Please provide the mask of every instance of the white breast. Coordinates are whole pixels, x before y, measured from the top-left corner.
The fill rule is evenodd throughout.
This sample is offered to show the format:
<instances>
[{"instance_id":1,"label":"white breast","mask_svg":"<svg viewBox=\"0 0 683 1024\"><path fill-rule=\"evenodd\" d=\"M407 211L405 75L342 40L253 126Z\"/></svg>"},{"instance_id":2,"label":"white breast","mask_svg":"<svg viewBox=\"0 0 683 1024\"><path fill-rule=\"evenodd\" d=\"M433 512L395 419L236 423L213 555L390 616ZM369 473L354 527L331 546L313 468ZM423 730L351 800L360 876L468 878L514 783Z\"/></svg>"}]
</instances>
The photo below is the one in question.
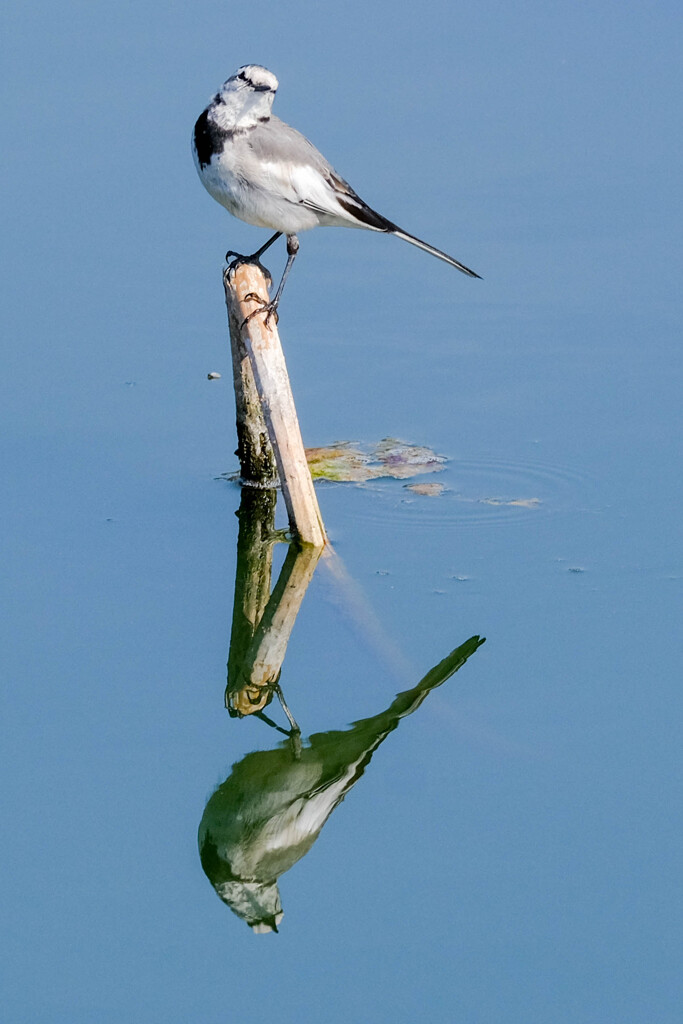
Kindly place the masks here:
<instances>
[{"instance_id":1,"label":"white breast","mask_svg":"<svg viewBox=\"0 0 683 1024\"><path fill-rule=\"evenodd\" d=\"M214 154L208 165L201 168L195 151L194 157L199 176L210 195L236 217L252 225L289 234L294 234L318 226L322 221L316 212L302 205L292 185L283 180L282 170L247 158L244 148L228 144L221 154Z\"/></svg>"}]
</instances>

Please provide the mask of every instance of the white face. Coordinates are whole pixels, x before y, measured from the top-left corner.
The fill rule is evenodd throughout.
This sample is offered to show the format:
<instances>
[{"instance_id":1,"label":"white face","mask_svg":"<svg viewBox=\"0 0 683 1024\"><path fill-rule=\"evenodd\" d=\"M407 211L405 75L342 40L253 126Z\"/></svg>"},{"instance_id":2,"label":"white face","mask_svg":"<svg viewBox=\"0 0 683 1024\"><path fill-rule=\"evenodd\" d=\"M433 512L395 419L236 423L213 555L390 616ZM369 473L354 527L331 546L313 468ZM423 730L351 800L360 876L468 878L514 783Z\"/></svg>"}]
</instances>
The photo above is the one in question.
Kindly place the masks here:
<instances>
[{"instance_id":1,"label":"white face","mask_svg":"<svg viewBox=\"0 0 683 1024\"><path fill-rule=\"evenodd\" d=\"M214 115L217 121L227 127L247 127L269 117L278 84L277 78L267 69L257 65L248 65L241 68L225 82L216 98L217 106Z\"/></svg>"},{"instance_id":2,"label":"white face","mask_svg":"<svg viewBox=\"0 0 683 1024\"><path fill-rule=\"evenodd\" d=\"M256 65L247 65L238 69L236 73L228 79L223 88L233 91L251 91L263 93L270 92L275 93L279 84L275 75L262 66Z\"/></svg>"}]
</instances>

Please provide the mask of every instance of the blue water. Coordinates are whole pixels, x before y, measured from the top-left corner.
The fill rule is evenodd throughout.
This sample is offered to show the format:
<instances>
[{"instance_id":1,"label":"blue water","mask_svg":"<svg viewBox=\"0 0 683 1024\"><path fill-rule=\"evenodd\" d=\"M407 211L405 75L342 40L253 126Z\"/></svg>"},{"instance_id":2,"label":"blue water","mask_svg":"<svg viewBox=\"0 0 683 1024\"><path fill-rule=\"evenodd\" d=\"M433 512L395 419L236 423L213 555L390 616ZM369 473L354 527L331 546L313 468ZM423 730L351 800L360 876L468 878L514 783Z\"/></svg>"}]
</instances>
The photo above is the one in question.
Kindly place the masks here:
<instances>
[{"instance_id":1,"label":"blue water","mask_svg":"<svg viewBox=\"0 0 683 1024\"><path fill-rule=\"evenodd\" d=\"M3 1016L11 1022L364 1021L373 1022L674 1022L680 1019L680 446L680 255L675 224L681 157L673 98L681 91L677 7L478 7L429 1L419 9L266 5L261 11L204 4L162 11L157 5L12 5L4 16L5 330L3 389L5 568L3 739ZM262 61L281 78L276 111L307 133L370 204L483 274L475 282L392 238L333 230L307 234L282 302L280 326L305 441L310 445L398 437L448 456L439 497L416 495L399 480L317 485L322 515L344 572L317 569L292 633L280 683L305 738L376 716L470 636L487 642L383 741L312 847L278 882L284 911L278 934L256 935L217 898L200 865L196 835L207 801L248 753L275 748L282 738L261 721L231 719L223 707L236 563L238 487L218 478L236 468L230 365L221 281L222 253L261 244L260 232L232 220L202 190L189 157L189 131L210 94L240 63ZM276 246L266 262L276 276L285 260Z\"/></svg>"}]
</instances>

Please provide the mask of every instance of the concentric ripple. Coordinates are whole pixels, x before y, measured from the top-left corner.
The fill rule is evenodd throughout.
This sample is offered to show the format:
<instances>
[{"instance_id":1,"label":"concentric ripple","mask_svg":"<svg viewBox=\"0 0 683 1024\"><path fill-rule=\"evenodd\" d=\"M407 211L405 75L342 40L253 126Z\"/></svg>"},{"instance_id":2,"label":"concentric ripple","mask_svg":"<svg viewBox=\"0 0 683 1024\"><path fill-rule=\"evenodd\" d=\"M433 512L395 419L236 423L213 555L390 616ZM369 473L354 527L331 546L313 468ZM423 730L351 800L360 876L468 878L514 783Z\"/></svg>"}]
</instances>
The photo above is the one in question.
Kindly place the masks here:
<instances>
[{"instance_id":1,"label":"concentric ripple","mask_svg":"<svg viewBox=\"0 0 683 1024\"><path fill-rule=\"evenodd\" d=\"M370 481L358 486L367 495L368 501L354 502L353 518L378 522L412 521L420 525L445 525L452 523L475 526L527 522L539 516L558 515L587 510L593 499L593 484L587 477L564 467L520 461L453 459L435 479L444 487L439 493L419 493L412 483L403 484L393 480Z\"/></svg>"}]
</instances>

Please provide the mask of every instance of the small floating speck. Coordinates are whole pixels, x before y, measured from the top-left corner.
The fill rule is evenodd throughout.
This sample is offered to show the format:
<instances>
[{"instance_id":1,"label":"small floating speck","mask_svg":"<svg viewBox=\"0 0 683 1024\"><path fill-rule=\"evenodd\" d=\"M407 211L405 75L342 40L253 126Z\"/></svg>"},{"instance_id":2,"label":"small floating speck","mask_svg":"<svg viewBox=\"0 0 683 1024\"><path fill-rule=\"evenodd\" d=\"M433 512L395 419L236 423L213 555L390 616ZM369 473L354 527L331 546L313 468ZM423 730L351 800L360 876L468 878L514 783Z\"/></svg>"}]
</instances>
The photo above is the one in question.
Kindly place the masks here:
<instances>
[{"instance_id":1,"label":"small floating speck","mask_svg":"<svg viewBox=\"0 0 683 1024\"><path fill-rule=\"evenodd\" d=\"M507 505L526 508L538 508L542 501L538 498L529 498L527 499L517 499L509 501Z\"/></svg>"},{"instance_id":2,"label":"small floating speck","mask_svg":"<svg viewBox=\"0 0 683 1024\"><path fill-rule=\"evenodd\" d=\"M469 581L470 577L466 575L453 575L449 578L458 582L462 582Z\"/></svg>"},{"instance_id":3,"label":"small floating speck","mask_svg":"<svg viewBox=\"0 0 683 1024\"><path fill-rule=\"evenodd\" d=\"M536 498L523 498L508 500L490 497L492 498L483 498L479 499L479 503L495 506L499 506L520 507L530 509L535 509L539 507L541 503L540 499Z\"/></svg>"},{"instance_id":4,"label":"small floating speck","mask_svg":"<svg viewBox=\"0 0 683 1024\"><path fill-rule=\"evenodd\" d=\"M417 494L427 496L437 496L443 493L446 489L444 484L437 482L423 482L421 483L417 483L404 485L405 489Z\"/></svg>"},{"instance_id":5,"label":"small floating speck","mask_svg":"<svg viewBox=\"0 0 683 1024\"><path fill-rule=\"evenodd\" d=\"M376 570L375 574L379 576L387 576L390 574L388 570Z\"/></svg>"},{"instance_id":6,"label":"small floating speck","mask_svg":"<svg viewBox=\"0 0 683 1024\"><path fill-rule=\"evenodd\" d=\"M209 372L207 375L207 379L210 380L220 379L222 375L218 372Z\"/></svg>"},{"instance_id":7,"label":"small floating speck","mask_svg":"<svg viewBox=\"0 0 683 1024\"><path fill-rule=\"evenodd\" d=\"M576 574L580 574L585 572L585 569L581 567L568 567L568 572Z\"/></svg>"}]
</instances>

